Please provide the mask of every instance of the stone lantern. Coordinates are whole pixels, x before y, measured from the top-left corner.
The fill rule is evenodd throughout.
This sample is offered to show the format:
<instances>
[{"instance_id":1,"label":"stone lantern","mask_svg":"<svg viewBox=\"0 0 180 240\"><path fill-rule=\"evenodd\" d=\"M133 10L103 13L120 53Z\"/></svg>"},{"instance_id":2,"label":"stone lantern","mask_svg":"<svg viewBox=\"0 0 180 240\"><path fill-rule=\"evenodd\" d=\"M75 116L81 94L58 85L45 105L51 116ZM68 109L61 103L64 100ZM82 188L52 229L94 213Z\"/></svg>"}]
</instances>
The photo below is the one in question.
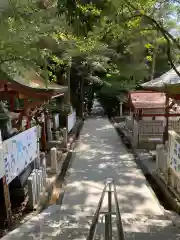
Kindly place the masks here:
<instances>
[{"instance_id":1,"label":"stone lantern","mask_svg":"<svg viewBox=\"0 0 180 240\"><path fill-rule=\"evenodd\" d=\"M17 131L15 131L12 127L11 120L9 116L9 113L6 103L2 102L0 102L0 127L2 138L3 141L9 138L14 135Z\"/></svg>"}]
</instances>

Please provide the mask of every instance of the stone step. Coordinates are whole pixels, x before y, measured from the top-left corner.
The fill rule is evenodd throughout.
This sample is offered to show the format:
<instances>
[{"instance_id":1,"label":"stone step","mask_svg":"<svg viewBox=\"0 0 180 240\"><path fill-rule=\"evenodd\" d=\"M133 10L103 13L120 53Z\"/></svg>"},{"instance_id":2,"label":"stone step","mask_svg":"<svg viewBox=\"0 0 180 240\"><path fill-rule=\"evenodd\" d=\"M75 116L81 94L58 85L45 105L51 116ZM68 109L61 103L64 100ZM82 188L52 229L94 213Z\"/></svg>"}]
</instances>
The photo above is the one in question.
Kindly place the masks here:
<instances>
[{"instance_id":1,"label":"stone step","mask_svg":"<svg viewBox=\"0 0 180 240\"><path fill-rule=\"evenodd\" d=\"M149 240L153 239L162 240L173 240L180 239L180 231L176 228L173 226L172 221L166 219L166 217L162 215L163 216L153 215L154 216L146 215L141 215L125 214L125 213L121 215L122 219L123 226L124 232L126 238L124 239L140 240L138 239ZM105 226L104 219L104 215L100 215L99 222L97 230L96 239L99 239L100 236L103 236L100 239L104 239ZM92 216L86 217L81 212L75 216L76 215L71 215L71 219L76 219L76 221L83 222L87 221L90 227L90 225L92 220ZM112 215L113 235L113 240L117 239L117 231L116 226L115 215ZM69 213L67 214L66 211L62 212L61 211L61 216L63 219L63 216L69 219Z\"/></svg>"},{"instance_id":2,"label":"stone step","mask_svg":"<svg viewBox=\"0 0 180 240\"><path fill-rule=\"evenodd\" d=\"M167 216L163 215L165 214L157 215L149 215L128 213L121 212L121 217L125 222L127 221L131 221L131 219L138 221L142 220L144 222L148 221L149 219L154 220L168 220ZM82 209L78 208L73 209L69 208L69 209L61 207L61 215L70 216L68 215L81 216L93 216L94 214L94 208L91 212L90 211L91 215L89 215L89 208L86 208L88 207ZM115 213L113 209L112 211L112 215L115 216ZM102 209L101 212L103 214L107 213L105 212L104 213ZM106 211L107 211L107 206L105 210ZM56 206L57 208L57 205Z\"/></svg>"},{"instance_id":3,"label":"stone step","mask_svg":"<svg viewBox=\"0 0 180 240\"><path fill-rule=\"evenodd\" d=\"M49 239L53 240L57 239L66 240L86 240L92 220L93 216L85 216L85 212L75 211L73 213L66 210L61 210L59 205L52 205L47 209L37 216L33 217L32 219L13 231L1 239L4 240L23 240L38 239L45 240ZM174 227L171 221L167 220L164 216L144 215L140 215L126 214L122 214L122 219L125 237L129 240L175 240L180 239L180 231ZM96 235L96 240L104 239L105 228L105 224L104 215L100 215ZM113 236L112 240L117 240L117 231L116 226L115 215L112 215Z\"/></svg>"},{"instance_id":4,"label":"stone step","mask_svg":"<svg viewBox=\"0 0 180 240\"><path fill-rule=\"evenodd\" d=\"M121 216L123 224L124 232L127 239L137 240L141 239L146 240L156 239L163 240L174 240L180 238L180 231L172 225L172 221L166 219L165 215L147 215L135 214L137 215L123 213ZM85 216L85 212L82 212L74 210L74 212L66 210L60 210L60 221L65 224L62 228L61 234L62 239L68 239L66 233L71 231L71 239L81 239L86 239L92 220L93 216ZM97 228L96 239L104 239L105 226L104 219L104 215L100 215L99 220L98 226ZM117 239L117 233L116 226L115 215L112 215L113 235L113 240ZM84 234L84 238L81 238L81 235L77 238L76 231L78 231L82 234ZM59 212L58 206L51 208L57 208Z\"/></svg>"},{"instance_id":5,"label":"stone step","mask_svg":"<svg viewBox=\"0 0 180 240\"><path fill-rule=\"evenodd\" d=\"M151 216L142 216L128 217L122 216L123 228L126 240L151 240L155 239L160 240L175 240L180 238L180 231L176 228L173 226L172 221L168 220L160 219L151 218ZM117 239L117 235L115 218L113 215L112 219L113 231L113 239Z\"/></svg>"},{"instance_id":6,"label":"stone step","mask_svg":"<svg viewBox=\"0 0 180 240\"><path fill-rule=\"evenodd\" d=\"M179 239L180 235L180 232L173 226L171 221L165 220L159 220L149 219L146 221L142 221L142 219L136 219L138 218L132 219L123 219L123 227L124 231L125 239L132 240L151 240L155 239L160 240L174 240ZM89 226L85 225L85 221L82 223L78 222L77 224L77 218L73 216L69 217L68 216L69 222L68 220L66 221L67 225L64 225L60 234L62 240L69 239L83 239L83 240L87 238L87 235L89 231L90 224L92 220L92 217L87 217L86 220L88 222ZM105 229L104 217L100 216L95 239L104 239ZM115 219L116 218L112 217L113 235L113 240L117 240L117 232ZM67 233L69 233L69 238L68 237Z\"/></svg>"}]
</instances>

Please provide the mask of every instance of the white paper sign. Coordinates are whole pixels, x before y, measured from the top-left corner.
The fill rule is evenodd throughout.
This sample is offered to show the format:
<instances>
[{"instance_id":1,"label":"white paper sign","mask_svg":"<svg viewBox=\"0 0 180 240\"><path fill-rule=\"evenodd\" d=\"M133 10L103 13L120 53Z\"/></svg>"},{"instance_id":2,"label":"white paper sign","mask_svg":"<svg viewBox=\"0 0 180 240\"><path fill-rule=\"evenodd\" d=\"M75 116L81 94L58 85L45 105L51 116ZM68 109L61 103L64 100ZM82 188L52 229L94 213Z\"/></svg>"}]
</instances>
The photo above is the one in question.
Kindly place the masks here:
<instances>
[{"instance_id":1,"label":"white paper sign","mask_svg":"<svg viewBox=\"0 0 180 240\"><path fill-rule=\"evenodd\" d=\"M38 128L37 127L33 127L33 128L27 130L3 142L3 156L5 172L6 180L8 184L26 168L38 155L38 150L39 152L38 145L38 131L37 133Z\"/></svg>"},{"instance_id":2,"label":"white paper sign","mask_svg":"<svg viewBox=\"0 0 180 240\"><path fill-rule=\"evenodd\" d=\"M4 162L3 155L3 151L2 140L1 129L0 131L0 180L5 174Z\"/></svg>"},{"instance_id":3,"label":"white paper sign","mask_svg":"<svg viewBox=\"0 0 180 240\"><path fill-rule=\"evenodd\" d=\"M4 162L3 155L3 151L1 147L0 150L0 180L5 174Z\"/></svg>"},{"instance_id":4,"label":"white paper sign","mask_svg":"<svg viewBox=\"0 0 180 240\"><path fill-rule=\"evenodd\" d=\"M52 117L54 117L54 127L55 129L59 128L59 114L56 114Z\"/></svg>"},{"instance_id":5,"label":"white paper sign","mask_svg":"<svg viewBox=\"0 0 180 240\"><path fill-rule=\"evenodd\" d=\"M74 126L74 125L76 121L76 113L74 110L72 113L68 115L68 132L70 132Z\"/></svg>"}]
</instances>

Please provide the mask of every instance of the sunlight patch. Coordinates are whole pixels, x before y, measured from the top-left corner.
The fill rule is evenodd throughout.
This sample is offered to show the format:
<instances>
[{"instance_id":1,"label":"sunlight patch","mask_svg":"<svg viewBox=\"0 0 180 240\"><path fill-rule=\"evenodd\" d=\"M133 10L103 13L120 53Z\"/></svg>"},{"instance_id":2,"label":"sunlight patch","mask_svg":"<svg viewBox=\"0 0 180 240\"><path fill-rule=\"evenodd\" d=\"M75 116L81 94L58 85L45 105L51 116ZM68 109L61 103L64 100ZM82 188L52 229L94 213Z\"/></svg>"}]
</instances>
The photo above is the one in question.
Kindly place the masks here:
<instances>
[{"instance_id":1,"label":"sunlight patch","mask_svg":"<svg viewBox=\"0 0 180 240\"><path fill-rule=\"evenodd\" d=\"M113 158L110 156L104 156L99 159L109 160Z\"/></svg>"},{"instance_id":2,"label":"sunlight patch","mask_svg":"<svg viewBox=\"0 0 180 240\"><path fill-rule=\"evenodd\" d=\"M92 136L88 133L85 134L80 136L83 137L88 137Z\"/></svg>"},{"instance_id":3,"label":"sunlight patch","mask_svg":"<svg viewBox=\"0 0 180 240\"><path fill-rule=\"evenodd\" d=\"M107 166L107 164L103 163L101 163L101 165L100 163L98 167L101 169L105 169Z\"/></svg>"},{"instance_id":4,"label":"sunlight patch","mask_svg":"<svg viewBox=\"0 0 180 240\"><path fill-rule=\"evenodd\" d=\"M114 128L113 127L111 124L107 124L109 125L106 125L101 128L96 128L97 131L105 130L110 129Z\"/></svg>"},{"instance_id":5,"label":"sunlight patch","mask_svg":"<svg viewBox=\"0 0 180 240\"><path fill-rule=\"evenodd\" d=\"M86 151L90 149L90 145L89 144L85 144L81 143L77 148L76 151Z\"/></svg>"},{"instance_id":6,"label":"sunlight patch","mask_svg":"<svg viewBox=\"0 0 180 240\"><path fill-rule=\"evenodd\" d=\"M128 153L127 154L121 155L120 154L120 159L124 160L128 159L126 160L132 160L134 158L132 154Z\"/></svg>"}]
</instances>

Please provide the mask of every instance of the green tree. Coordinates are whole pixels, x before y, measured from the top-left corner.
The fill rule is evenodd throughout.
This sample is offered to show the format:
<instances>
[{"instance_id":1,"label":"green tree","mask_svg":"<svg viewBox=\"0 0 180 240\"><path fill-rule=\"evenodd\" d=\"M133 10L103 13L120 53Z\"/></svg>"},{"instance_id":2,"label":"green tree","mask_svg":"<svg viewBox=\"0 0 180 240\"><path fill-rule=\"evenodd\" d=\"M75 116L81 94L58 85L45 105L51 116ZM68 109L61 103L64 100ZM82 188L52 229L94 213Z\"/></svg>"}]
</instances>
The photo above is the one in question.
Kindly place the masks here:
<instances>
[{"instance_id":1,"label":"green tree","mask_svg":"<svg viewBox=\"0 0 180 240\"><path fill-rule=\"evenodd\" d=\"M168 63L176 69L175 65L179 60L179 40L171 33L178 30L178 26L177 22L179 14L179 6L176 1L139 0L133 3L123 0L102 1L102 0L95 1L75 0L77 1L61 0L58 1L58 13L55 5L41 6L37 5L36 1L22 1L12 0L10 8L2 13L0 29L2 33L0 37L0 64L1 68L5 62L20 61L24 64L32 64L45 70L48 70L48 78L52 81L64 82L60 78L67 79L70 75L71 79L71 98L76 108L80 108L79 104L92 95L93 87L98 85L108 89L112 86L112 95L118 95L120 90L124 91L124 85L127 91L133 88L141 82L149 79L160 74L164 71L169 68Z\"/></svg>"},{"instance_id":2,"label":"green tree","mask_svg":"<svg viewBox=\"0 0 180 240\"><path fill-rule=\"evenodd\" d=\"M19 62L19 64L36 67L47 66L47 58L52 55L52 50L41 46L40 42L44 37L53 35L55 31L64 32L66 29L67 31L65 21L56 16L56 8L40 8L36 1L23 1L11 0L8 7L4 9L1 13L1 20L0 29L1 33L0 38L0 67L3 68L5 64L11 66L14 61Z\"/></svg>"}]
</instances>

